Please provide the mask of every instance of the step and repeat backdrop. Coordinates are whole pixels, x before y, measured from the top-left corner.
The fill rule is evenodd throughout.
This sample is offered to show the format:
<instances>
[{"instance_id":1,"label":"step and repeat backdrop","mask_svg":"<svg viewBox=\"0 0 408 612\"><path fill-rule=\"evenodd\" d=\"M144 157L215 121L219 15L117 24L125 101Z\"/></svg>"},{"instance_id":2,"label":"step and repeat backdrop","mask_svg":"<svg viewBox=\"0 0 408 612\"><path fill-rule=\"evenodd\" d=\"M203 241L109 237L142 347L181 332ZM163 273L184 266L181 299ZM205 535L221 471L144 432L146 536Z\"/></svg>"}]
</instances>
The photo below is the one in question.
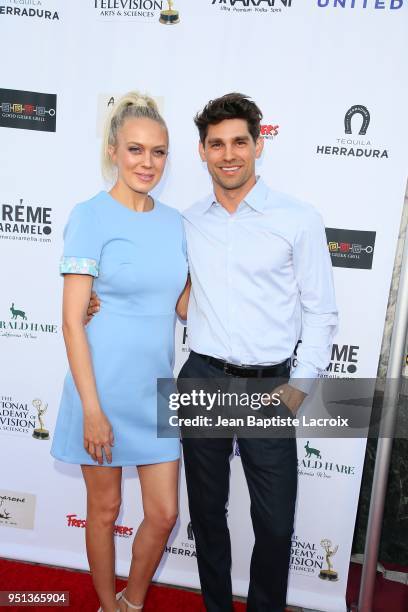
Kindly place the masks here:
<instances>
[{"instance_id":1,"label":"step and repeat backdrop","mask_svg":"<svg viewBox=\"0 0 408 612\"><path fill-rule=\"evenodd\" d=\"M86 510L85 491L79 467L55 462L49 454L64 376L67 366L61 330L61 281L58 272L64 226L71 207L104 188L99 165L103 119L117 96L136 88L156 97L171 130L170 162L155 197L181 210L211 190L208 175L197 154L198 139L192 116L210 99L233 90L253 96L264 112L262 132L266 147L257 169L271 187L314 203L325 219L341 320L326 377L375 377L376 373L407 175L408 120L405 58L408 51L407 0L175 0L179 23L160 23L161 12L170 8L165 0L0 0L1 65L0 70L0 358L0 556L87 569L84 540ZM298 439L299 491L290 570L289 603L327 611L345 611L345 590L366 440L319 439ZM231 462L229 520L233 549L233 584L236 595L246 595L253 535L249 515L249 501L237 447ZM199 587L195 549L182 474L179 519L155 578L163 582ZM115 531L118 574L126 576L129 566L132 540L142 514L136 469L124 470L124 503ZM188 329L177 324L175 373L188 355ZM323 579L329 560L334 572L331 582Z\"/></svg>"}]
</instances>

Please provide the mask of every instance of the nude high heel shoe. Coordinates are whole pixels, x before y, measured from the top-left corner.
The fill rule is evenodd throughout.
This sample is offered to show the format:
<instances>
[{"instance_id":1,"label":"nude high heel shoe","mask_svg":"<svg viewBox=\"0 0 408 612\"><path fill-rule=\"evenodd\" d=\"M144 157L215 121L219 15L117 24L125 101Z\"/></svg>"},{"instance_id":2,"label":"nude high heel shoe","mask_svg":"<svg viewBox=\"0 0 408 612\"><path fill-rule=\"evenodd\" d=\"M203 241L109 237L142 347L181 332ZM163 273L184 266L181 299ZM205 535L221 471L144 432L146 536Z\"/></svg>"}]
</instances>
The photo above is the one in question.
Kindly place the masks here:
<instances>
[{"instance_id":1,"label":"nude high heel shoe","mask_svg":"<svg viewBox=\"0 0 408 612\"><path fill-rule=\"evenodd\" d=\"M123 600L127 607L131 610L142 610L144 606L144 604L139 604L137 605L130 603L124 595L125 589L118 595L120 595L119 600Z\"/></svg>"},{"instance_id":2,"label":"nude high heel shoe","mask_svg":"<svg viewBox=\"0 0 408 612\"><path fill-rule=\"evenodd\" d=\"M123 591L122 591L116 594L116 600L120 600L122 597ZM98 612L103 612L103 610L101 606L98 610ZM121 609L117 608L117 612L120 612L120 610Z\"/></svg>"}]
</instances>

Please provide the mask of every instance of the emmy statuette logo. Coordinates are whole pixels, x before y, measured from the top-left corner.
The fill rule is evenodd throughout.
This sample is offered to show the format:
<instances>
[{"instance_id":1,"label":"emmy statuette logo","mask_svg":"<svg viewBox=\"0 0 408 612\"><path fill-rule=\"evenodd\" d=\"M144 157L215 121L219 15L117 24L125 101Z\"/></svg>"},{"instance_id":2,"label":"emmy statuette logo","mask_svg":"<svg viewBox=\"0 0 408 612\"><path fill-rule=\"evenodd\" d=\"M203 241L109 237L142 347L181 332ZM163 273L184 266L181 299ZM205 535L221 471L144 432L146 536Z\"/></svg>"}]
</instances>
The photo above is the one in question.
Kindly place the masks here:
<instances>
[{"instance_id":1,"label":"emmy statuette logo","mask_svg":"<svg viewBox=\"0 0 408 612\"><path fill-rule=\"evenodd\" d=\"M338 573L334 570L331 562L331 558L335 555L338 549L338 544L332 549L332 542L328 539L324 539L320 541L322 547L326 553L326 561L328 568L320 570L319 577L323 580L327 580L331 582L334 582L338 580Z\"/></svg>"},{"instance_id":2,"label":"emmy statuette logo","mask_svg":"<svg viewBox=\"0 0 408 612\"><path fill-rule=\"evenodd\" d=\"M48 404L44 404L40 399L34 399L31 404L36 408L38 416L40 427L34 430L33 437L40 440L48 440L50 437L49 432L44 426L43 416L48 408Z\"/></svg>"},{"instance_id":3,"label":"emmy statuette logo","mask_svg":"<svg viewBox=\"0 0 408 612\"><path fill-rule=\"evenodd\" d=\"M173 0L168 0L168 10L161 11L159 22L163 24L168 25L172 25L176 24L180 22L179 13L178 11L174 9L174 4Z\"/></svg>"}]
</instances>

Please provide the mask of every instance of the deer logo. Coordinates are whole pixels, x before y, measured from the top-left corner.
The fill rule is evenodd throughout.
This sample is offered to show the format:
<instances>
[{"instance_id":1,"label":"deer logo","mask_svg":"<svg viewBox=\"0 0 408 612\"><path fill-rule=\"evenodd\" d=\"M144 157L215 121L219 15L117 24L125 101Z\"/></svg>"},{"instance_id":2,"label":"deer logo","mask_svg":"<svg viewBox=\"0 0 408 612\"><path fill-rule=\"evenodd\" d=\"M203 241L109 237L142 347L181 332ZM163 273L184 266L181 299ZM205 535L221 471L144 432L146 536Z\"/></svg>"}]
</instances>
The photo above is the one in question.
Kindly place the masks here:
<instances>
[{"instance_id":1,"label":"deer logo","mask_svg":"<svg viewBox=\"0 0 408 612\"><path fill-rule=\"evenodd\" d=\"M321 459L321 455L319 450L311 447L309 446L309 442L308 440L306 444L304 447L306 451L307 457L307 458L311 458L313 454L314 455L319 459Z\"/></svg>"},{"instance_id":2,"label":"deer logo","mask_svg":"<svg viewBox=\"0 0 408 612\"><path fill-rule=\"evenodd\" d=\"M27 320L27 317L24 311L18 310L14 308L14 303L12 303L10 310L12 314L12 319L17 319L17 317L21 317L23 320Z\"/></svg>"},{"instance_id":3,"label":"deer logo","mask_svg":"<svg viewBox=\"0 0 408 612\"><path fill-rule=\"evenodd\" d=\"M3 499L0 503L0 514L0 518L7 520L11 518L11 516L9 512L3 508L1 508L4 504Z\"/></svg>"}]
</instances>

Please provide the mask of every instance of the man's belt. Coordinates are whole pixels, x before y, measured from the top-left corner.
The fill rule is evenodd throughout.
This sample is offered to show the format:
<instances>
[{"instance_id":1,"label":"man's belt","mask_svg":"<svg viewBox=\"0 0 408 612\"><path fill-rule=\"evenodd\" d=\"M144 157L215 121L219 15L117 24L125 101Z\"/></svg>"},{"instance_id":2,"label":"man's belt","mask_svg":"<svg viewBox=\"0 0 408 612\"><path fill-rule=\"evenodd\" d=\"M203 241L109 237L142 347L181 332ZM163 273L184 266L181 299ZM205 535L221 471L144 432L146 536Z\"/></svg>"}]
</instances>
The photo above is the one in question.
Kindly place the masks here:
<instances>
[{"instance_id":1,"label":"man's belt","mask_svg":"<svg viewBox=\"0 0 408 612\"><path fill-rule=\"evenodd\" d=\"M233 364L211 356L201 354L191 351L191 352L204 360L209 364L223 371L225 374L238 377L250 377L259 378L283 376L288 376L290 368L290 360L288 359L281 363L271 366L250 366Z\"/></svg>"}]
</instances>

